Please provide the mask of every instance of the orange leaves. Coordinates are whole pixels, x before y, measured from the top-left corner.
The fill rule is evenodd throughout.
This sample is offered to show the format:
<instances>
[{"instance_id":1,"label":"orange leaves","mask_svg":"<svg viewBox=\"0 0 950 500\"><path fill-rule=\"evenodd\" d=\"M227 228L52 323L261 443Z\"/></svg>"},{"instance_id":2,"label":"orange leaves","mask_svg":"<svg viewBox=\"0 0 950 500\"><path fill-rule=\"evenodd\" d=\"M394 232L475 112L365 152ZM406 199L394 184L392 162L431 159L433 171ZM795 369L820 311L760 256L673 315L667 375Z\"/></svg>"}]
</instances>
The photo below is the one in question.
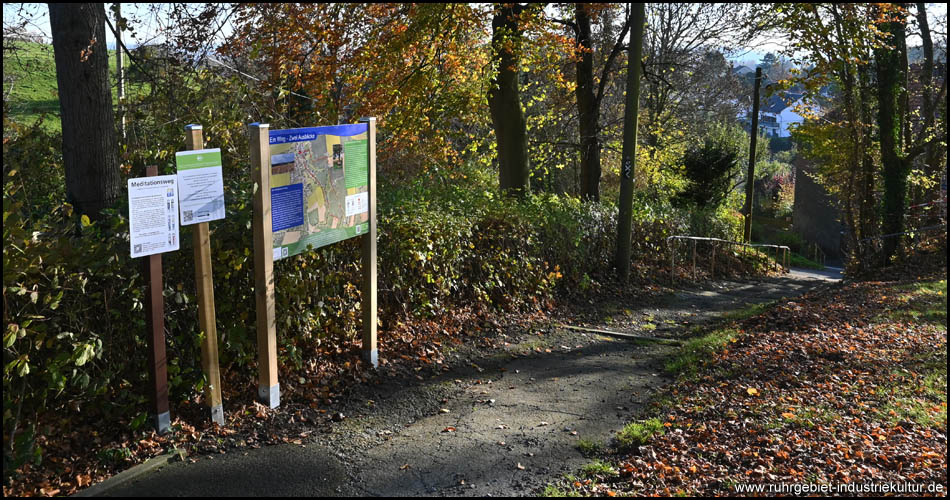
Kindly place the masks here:
<instances>
[{"instance_id":1,"label":"orange leaves","mask_svg":"<svg viewBox=\"0 0 950 500\"><path fill-rule=\"evenodd\" d=\"M747 330L742 342L729 345L729 352L719 351L694 380L682 381L669 389L674 399L668 412L667 433L652 438L649 449L619 457L622 484L643 484L630 491L643 496L670 494L681 488L687 494L712 496L737 494L727 486L736 482L796 483L810 477L819 482L865 482L944 481L947 463L945 429L939 416L946 413L945 403L928 400L920 359L943 359L946 351L946 330L886 320L883 311L894 303L882 304L877 298L897 294L892 285L857 283L799 299L793 308L782 304L740 324ZM936 413L937 424L921 424Z\"/></svg>"}]
</instances>

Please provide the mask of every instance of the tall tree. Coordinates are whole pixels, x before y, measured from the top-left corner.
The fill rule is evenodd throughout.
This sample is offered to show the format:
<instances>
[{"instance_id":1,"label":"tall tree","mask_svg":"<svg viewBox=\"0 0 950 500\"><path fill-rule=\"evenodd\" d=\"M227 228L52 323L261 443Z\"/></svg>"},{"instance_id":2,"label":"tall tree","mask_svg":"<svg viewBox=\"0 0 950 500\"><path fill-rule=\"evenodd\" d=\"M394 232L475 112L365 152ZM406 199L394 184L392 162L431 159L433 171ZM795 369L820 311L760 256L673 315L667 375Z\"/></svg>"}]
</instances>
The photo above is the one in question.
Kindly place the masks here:
<instances>
[{"instance_id":1,"label":"tall tree","mask_svg":"<svg viewBox=\"0 0 950 500\"><path fill-rule=\"evenodd\" d=\"M498 4L495 8L492 21L492 63L497 66L497 71L491 81L488 93L488 102L494 130L496 135L500 186L501 190L523 196L530 190L528 148L525 116L521 103L519 89L519 54L523 40L522 29L518 20L527 7L519 4Z\"/></svg>"},{"instance_id":2,"label":"tall tree","mask_svg":"<svg viewBox=\"0 0 950 500\"><path fill-rule=\"evenodd\" d=\"M921 115L923 123L919 134L923 137L938 133L938 103L943 103L943 141L946 142L946 130L945 126L946 112L946 103L945 99L947 87L946 64L943 65L943 77L936 82L934 80L935 65L933 36L925 3L916 3L916 16L921 36L924 59L919 78L921 89ZM942 171L946 171L944 159L947 153L947 147L940 147L939 141L931 141L925 147L923 162L926 176L938 182ZM921 204L927 202L936 201L939 196L939 191L933 190L918 189L916 203ZM927 224L933 224L939 211L933 210ZM946 46L946 37L944 36L943 45Z\"/></svg>"},{"instance_id":3,"label":"tall tree","mask_svg":"<svg viewBox=\"0 0 950 500\"><path fill-rule=\"evenodd\" d=\"M603 45L602 52L607 53L595 84L594 57L595 49L591 26L593 13L602 16L610 12L609 7L602 5L574 4L574 21L554 20L570 27L573 31L578 53L575 65L576 84L575 93L578 112L578 124L581 167L580 196L585 199L596 201L600 200L601 158L601 144L599 135L601 131L601 107L613 67L613 63L623 50L623 41L630 27L630 18L625 20L615 41L611 40L612 46L608 54L606 49L611 45ZM604 32L612 35L609 17L604 24Z\"/></svg>"},{"instance_id":4,"label":"tall tree","mask_svg":"<svg viewBox=\"0 0 950 500\"><path fill-rule=\"evenodd\" d=\"M599 186L601 174L600 163L600 146L598 138L599 107L595 101L591 29L591 20L586 6L582 4L575 4L575 20L578 46L581 53L576 65L576 96L578 107L578 119L581 156L581 194L584 199L599 200Z\"/></svg>"},{"instance_id":5,"label":"tall tree","mask_svg":"<svg viewBox=\"0 0 950 500\"><path fill-rule=\"evenodd\" d=\"M883 40L874 50L879 105L877 117L880 139L884 189L882 227L885 234L897 234L905 231L904 220L907 210L908 180L914 161L923 154L928 165L933 161L936 145L947 136L945 118L938 124L935 102L945 100L946 77L939 94L934 93L932 85L933 58L931 33L925 6L919 3L917 15L925 58L920 79L920 106L919 110L910 110L907 35L907 10L903 5L883 4L879 10ZM898 252L899 238L887 236L882 243L882 259L885 264ZM919 112L922 118L919 125L913 130L911 113Z\"/></svg>"},{"instance_id":6,"label":"tall tree","mask_svg":"<svg viewBox=\"0 0 950 500\"><path fill-rule=\"evenodd\" d=\"M67 199L81 213L96 218L102 209L111 206L119 196L121 187L117 155L117 145L108 68L108 55L105 40L105 16L104 4L87 4L83 3L61 4L50 3L49 9L61 113Z\"/></svg>"},{"instance_id":7,"label":"tall tree","mask_svg":"<svg viewBox=\"0 0 950 500\"><path fill-rule=\"evenodd\" d=\"M868 66L876 40L875 17L870 6L863 4L787 4L766 14L777 16L777 21L791 42L785 51L799 67L808 68L790 80L803 86L809 99L821 102L830 82L837 85L836 105L825 111L825 120L808 122L795 133L796 139L807 146L802 148L803 154L819 161L819 172L824 184L840 201L845 222L849 230L845 234L845 243L854 258L853 263L869 262L869 240L878 232L874 213L874 163L871 155L873 132L872 108L873 100L869 90L870 71Z\"/></svg>"},{"instance_id":8,"label":"tall tree","mask_svg":"<svg viewBox=\"0 0 950 500\"><path fill-rule=\"evenodd\" d=\"M874 49L878 92L878 119L884 186L883 211L883 230L885 234L893 234L902 232L906 200L907 178L909 171L909 163L902 153L903 147L903 130L906 110L901 106L907 79L905 19L904 12L894 12L889 14L892 19L884 23L883 30L889 37L888 45L883 45ZM883 258L885 262L893 256L897 249L898 238L890 237L883 240ZM888 12L882 12L882 16L888 16Z\"/></svg>"},{"instance_id":9,"label":"tall tree","mask_svg":"<svg viewBox=\"0 0 950 500\"><path fill-rule=\"evenodd\" d=\"M694 121L687 117L699 108L695 99L721 93L721 101L727 102L736 99L737 94L729 91L735 78L727 64L721 69L703 68L705 56L709 51L718 47L731 47L748 35L748 20L754 18L746 12L750 7L742 4L682 3L651 3L646 6L647 27L644 43L645 64L643 98L646 143L652 156L676 141L692 141L694 136L675 137L670 131L679 128L688 130L694 126L696 135L703 135L703 121Z\"/></svg>"}]
</instances>

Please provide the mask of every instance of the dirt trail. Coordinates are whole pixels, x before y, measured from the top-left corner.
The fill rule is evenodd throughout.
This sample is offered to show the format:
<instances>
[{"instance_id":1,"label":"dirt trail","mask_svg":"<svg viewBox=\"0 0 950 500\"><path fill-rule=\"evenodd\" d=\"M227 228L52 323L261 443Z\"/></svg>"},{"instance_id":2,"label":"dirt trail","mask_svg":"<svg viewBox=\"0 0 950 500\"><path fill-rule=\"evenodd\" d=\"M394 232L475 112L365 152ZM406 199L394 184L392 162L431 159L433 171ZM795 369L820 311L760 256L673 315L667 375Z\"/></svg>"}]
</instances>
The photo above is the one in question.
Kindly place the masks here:
<instances>
[{"instance_id":1,"label":"dirt trail","mask_svg":"<svg viewBox=\"0 0 950 500\"><path fill-rule=\"evenodd\" d=\"M574 472L588 462L577 449L579 439L606 444L618 430L647 404L653 390L669 382L662 368L663 360L676 347L654 342L634 342L552 326L509 334L509 344L501 351L475 360L468 351L456 353L465 365L425 380L394 379L375 386L363 386L350 393L341 410L349 417L329 434L321 435L302 447L290 445L274 446L190 464L175 462L135 483L112 490L111 495L244 495L475 496L532 495L558 475ZM573 323L637 334L677 339L687 336L692 327L744 306L798 295L833 282L817 273L794 271L788 276L753 282L720 282L677 292L638 304L609 303L593 304L590 313Z\"/></svg>"}]
</instances>

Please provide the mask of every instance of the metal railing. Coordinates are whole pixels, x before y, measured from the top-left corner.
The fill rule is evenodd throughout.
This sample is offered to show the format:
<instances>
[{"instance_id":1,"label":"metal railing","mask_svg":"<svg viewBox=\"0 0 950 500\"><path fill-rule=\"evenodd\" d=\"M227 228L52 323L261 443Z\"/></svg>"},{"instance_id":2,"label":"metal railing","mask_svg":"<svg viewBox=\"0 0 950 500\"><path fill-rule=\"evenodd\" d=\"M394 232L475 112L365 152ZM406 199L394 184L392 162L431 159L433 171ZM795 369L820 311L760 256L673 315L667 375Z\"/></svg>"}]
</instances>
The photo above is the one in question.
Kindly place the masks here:
<instances>
[{"instance_id":1,"label":"metal railing","mask_svg":"<svg viewBox=\"0 0 950 500\"><path fill-rule=\"evenodd\" d=\"M697 242L711 242L710 276L715 276L716 253L719 247L732 248L764 249L767 260L778 262L780 252L782 272L788 272L790 260L790 247L782 245L762 244L753 244L707 237L683 236L672 236L665 238L669 244L671 253L671 283L675 283L676 253L675 240L681 240L692 241L692 277L696 279L697 263ZM774 250L774 260L772 255Z\"/></svg>"}]
</instances>

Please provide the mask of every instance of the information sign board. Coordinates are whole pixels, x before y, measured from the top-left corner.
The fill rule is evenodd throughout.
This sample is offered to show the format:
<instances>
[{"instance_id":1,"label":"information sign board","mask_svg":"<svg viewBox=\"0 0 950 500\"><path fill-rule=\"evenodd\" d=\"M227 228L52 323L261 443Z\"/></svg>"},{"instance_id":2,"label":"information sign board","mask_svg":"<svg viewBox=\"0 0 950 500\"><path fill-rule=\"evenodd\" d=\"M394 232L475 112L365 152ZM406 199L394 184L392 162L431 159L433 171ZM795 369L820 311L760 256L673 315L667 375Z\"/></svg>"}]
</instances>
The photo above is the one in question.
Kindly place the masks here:
<instances>
[{"instance_id":1,"label":"information sign board","mask_svg":"<svg viewBox=\"0 0 950 500\"><path fill-rule=\"evenodd\" d=\"M271 209L273 237L273 259L280 259L366 233L368 229L369 211L368 184L368 157L367 124L358 124L269 131L271 170Z\"/></svg>"},{"instance_id":2,"label":"information sign board","mask_svg":"<svg viewBox=\"0 0 950 500\"><path fill-rule=\"evenodd\" d=\"M131 258L139 257L179 250L178 204L177 177L173 175L147 177L128 179L130 242Z\"/></svg>"},{"instance_id":3,"label":"information sign board","mask_svg":"<svg viewBox=\"0 0 950 500\"><path fill-rule=\"evenodd\" d=\"M219 148L176 152L176 159L180 197L181 225L187 225L196 224L225 218L225 206L223 184L221 153Z\"/></svg>"}]
</instances>

